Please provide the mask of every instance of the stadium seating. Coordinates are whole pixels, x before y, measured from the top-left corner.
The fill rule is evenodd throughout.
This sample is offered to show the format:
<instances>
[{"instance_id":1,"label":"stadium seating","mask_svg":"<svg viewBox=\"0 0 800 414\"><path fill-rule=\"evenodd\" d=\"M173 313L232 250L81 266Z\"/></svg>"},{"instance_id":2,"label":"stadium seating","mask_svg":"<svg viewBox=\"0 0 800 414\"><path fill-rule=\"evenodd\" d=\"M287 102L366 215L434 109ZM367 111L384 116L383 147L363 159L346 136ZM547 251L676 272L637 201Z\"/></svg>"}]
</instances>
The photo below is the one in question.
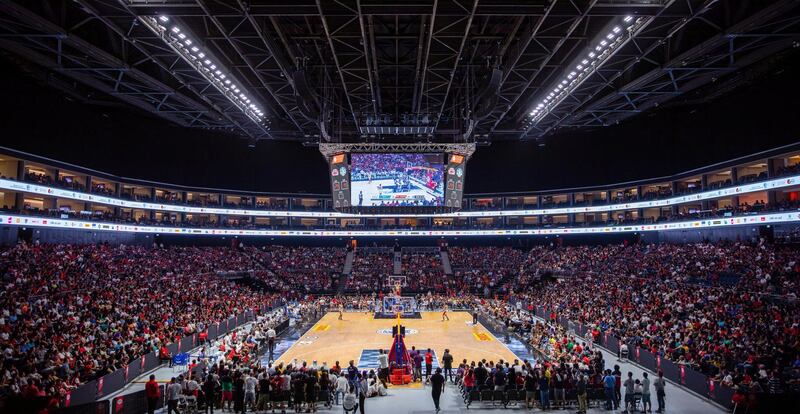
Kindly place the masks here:
<instances>
[{"instance_id":1,"label":"stadium seating","mask_svg":"<svg viewBox=\"0 0 800 414\"><path fill-rule=\"evenodd\" d=\"M402 265L408 276L410 289L444 294L419 296L420 309L466 309L478 307L494 319L507 325L556 368L570 365L591 372L596 366L589 346L550 321L564 317L585 328L581 334L596 342L601 335L610 335L672 361L687 365L729 386L798 391L796 339L800 334L795 301L800 265L793 249L763 242L755 243L717 243L637 245L537 246L526 250L496 247L449 247L456 276L445 276L437 253L404 253ZM203 332L206 326L275 298L302 299L308 294L360 287L360 295L339 297L346 309L369 309L385 286L382 274L392 269L391 253L359 254L346 284L333 283L344 262L345 249L282 246L225 248L113 246L103 245L34 245L22 243L1 253L5 287L0 303L3 314L0 323L0 345L5 351L3 394L21 393L28 383L49 395L63 396L70 389L119 368L139 356L188 333ZM525 396L516 390L498 391L464 392L465 403L511 406ZM251 283L234 283L218 277L217 272L243 273ZM548 312L535 316L517 301ZM488 298L480 287L491 287Z\"/></svg>"}]
</instances>

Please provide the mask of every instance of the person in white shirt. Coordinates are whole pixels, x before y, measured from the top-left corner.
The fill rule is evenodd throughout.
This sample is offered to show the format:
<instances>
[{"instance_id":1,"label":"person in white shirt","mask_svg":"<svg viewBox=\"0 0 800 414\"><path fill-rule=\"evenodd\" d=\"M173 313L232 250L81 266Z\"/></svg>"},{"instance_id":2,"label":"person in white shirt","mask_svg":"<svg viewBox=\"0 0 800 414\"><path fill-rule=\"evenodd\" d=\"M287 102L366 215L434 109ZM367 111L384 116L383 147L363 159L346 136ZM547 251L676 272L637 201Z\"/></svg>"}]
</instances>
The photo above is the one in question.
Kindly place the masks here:
<instances>
[{"instance_id":1,"label":"person in white shirt","mask_svg":"<svg viewBox=\"0 0 800 414\"><path fill-rule=\"evenodd\" d=\"M177 382L175 377L172 377L170 383L166 389L168 407L167 414L172 414L173 410L177 414L179 414L178 408L177 408L182 389L181 385Z\"/></svg>"},{"instance_id":2,"label":"person in white shirt","mask_svg":"<svg viewBox=\"0 0 800 414\"><path fill-rule=\"evenodd\" d=\"M200 388L199 384L192 378L191 378L187 381L185 381L184 386L185 386L186 394L189 395L197 397L198 392Z\"/></svg>"},{"instance_id":3,"label":"person in white shirt","mask_svg":"<svg viewBox=\"0 0 800 414\"><path fill-rule=\"evenodd\" d=\"M268 347L269 357L269 359L272 360L275 347L276 331L271 327L267 330L266 334Z\"/></svg>"},{"instance_id":4,"label":"person in white shirt","mask_svg":"<svg viewBox=\"0 0 800 414\"><path fill-rule=\"evenodd\" d=\"M258 381L254 376L247 375L245 379L245 393L244 404L249 405L254 408L256 401L256 388Z\"/></svg>"},{"instance_id":5,"label":"person in white shirt","mask_svg":"<svg viewBox=\"0 0 800 414\"><path fill-rule=\"evenodd\" d=\"M336 383L335 394L335 402L338 406L339 400L340 393L343 397L347 392L349 383L345 375L343 374L336 379L335 385Z\"/></svg>"},{"instance_id":6,"label":"person in white shirt","mask_svg":"<svg viewBox=\"0 0 800 414\"><path fill-rule=\"evenodd\" d=\"M389 375L389 365L388 356L386 352L382 349L381 349L378 356L379 372L379 378L384 387L388 387L387 383Z\"/></svg>"}]
</instances>

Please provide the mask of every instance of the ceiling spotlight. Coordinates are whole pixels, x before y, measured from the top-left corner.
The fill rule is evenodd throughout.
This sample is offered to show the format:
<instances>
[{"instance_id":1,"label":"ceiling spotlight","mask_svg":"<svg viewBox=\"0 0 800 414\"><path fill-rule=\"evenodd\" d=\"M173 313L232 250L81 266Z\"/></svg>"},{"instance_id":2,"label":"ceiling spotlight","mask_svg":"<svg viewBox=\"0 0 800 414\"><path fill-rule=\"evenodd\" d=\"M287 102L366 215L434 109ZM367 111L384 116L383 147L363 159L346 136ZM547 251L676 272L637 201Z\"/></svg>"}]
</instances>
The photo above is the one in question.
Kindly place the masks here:
<instances>
[{"instance_id":1,"label":"ceiling spotlight","mask_svg":"<svg viewBox=\"0 0 800 414\"><path fill-rule=\"evenodd\" d=\"M587 55L591 58L594 58L596 56L594 52L591 52Z\"/></svg>"},{"instance_id":2,"label":"ceiling spotlight","mask_svg":"<svg viewBox=\"0 0 800 414\"><path fill-rule=\"evenodd\" d=\"M605 37L610 40L614 38L614 34L612 33L609 34Z\"/></svg>"},{"instance_id":3,"label":"ceiling spotlight","mask_svg":"<svg viewBox=\"0 0 800 414\"><path fill-rule=\"evenodd\" d=\"M206 54L202 52L202 48L194 45L194 41L189 38L193 35L190 30L185 33L176 25L166 28L162 24L170 21L169 17L161 15L149 16L141 15L138 19L142 22L170 48L181 56L184 60L192 65L198 73L221 92L229 101L233 103L253 121L264 127L265 120L255 114L263 115L260 109L246 95L248 91L242 91L229 80L225 80L226 76L222 73L225 69L224 64L217 70L217 65L213 64L210 58L206 60ZM234 89L241 99L227 92Z\"/></svg>"},{"instance_id":4,"label":"ceiling spotlight","mask_svg":"<svg viewBox=\"0 0 800 414\"><path fill-rule=\"evenodd\" d=\"M600 43L601 46L606 46L608 44L607 41L603 40Z\"/></svg>"},{"instance_id":5,"label":"ceiling spotlight","mask_svg":"<svg viewBox=\"0 0 800 414\"><path fill-rule=\"evenodd\" d=\"M577 68L579 70L583 69L583 66L581 65L577 65L576 69Z\"/></svg>"},{"instance_id":6,"label":"ceiling spotlight","mask_svg":"<svg viewBox=\"0 0 800 414\"><path fill-rule=\"evenodd\" d=\"M588 64L590 62L586 59L583 59L581 63L584 65Z\"/></svg>"},{"instance_id":7,"label":"ceiling spotlight","mask_svg":"<svg viewBox=\"0 0 800 414\"><path fill-rule=\"evenodd\" d=\"M621 30L621 28L617 26L613 28L613 32L615 33L619 33Z\"/></svg>"},{"instance_id":8,"label":"ceiling spotlight","mask_svg":"<svg viewBox=\"0 0 800 414\"><path fill-rule=\"evenodd\" d=\"M629 15L624 18L625 23L626 22L630 22L633 18L633 17Z\"/></svg>"}]
</instances>

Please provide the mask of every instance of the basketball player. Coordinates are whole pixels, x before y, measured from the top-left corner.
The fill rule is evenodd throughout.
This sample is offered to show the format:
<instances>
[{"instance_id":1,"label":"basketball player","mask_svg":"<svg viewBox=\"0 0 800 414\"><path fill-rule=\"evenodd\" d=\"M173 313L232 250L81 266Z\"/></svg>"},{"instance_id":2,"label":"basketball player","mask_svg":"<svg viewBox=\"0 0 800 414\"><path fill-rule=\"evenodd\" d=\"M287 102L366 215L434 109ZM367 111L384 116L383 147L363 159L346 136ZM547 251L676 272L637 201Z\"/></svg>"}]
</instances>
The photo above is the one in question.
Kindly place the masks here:
<instances>
[{"instance_id":1,"label":"basketball player","mask_svg":"<svg viewBox=\"0 0 800 414\"><path fill-rule=\"evenodd\" d=\"M448 321L450 320L448 314L447 316L448 306L449 305L445 304L444 307L442 315L442 321Z\"/></svg>"},{"instance_id":2,"label":"basketball player","mask_svg":"<svg viewBox=\"0 0 800 414\"><path fill-rule=\"evenodd\" d=\"M343 320L343 312L344 308L343 304L340 304L339 307L339 311L338 320Z\"/></svg>"}]
</instances>

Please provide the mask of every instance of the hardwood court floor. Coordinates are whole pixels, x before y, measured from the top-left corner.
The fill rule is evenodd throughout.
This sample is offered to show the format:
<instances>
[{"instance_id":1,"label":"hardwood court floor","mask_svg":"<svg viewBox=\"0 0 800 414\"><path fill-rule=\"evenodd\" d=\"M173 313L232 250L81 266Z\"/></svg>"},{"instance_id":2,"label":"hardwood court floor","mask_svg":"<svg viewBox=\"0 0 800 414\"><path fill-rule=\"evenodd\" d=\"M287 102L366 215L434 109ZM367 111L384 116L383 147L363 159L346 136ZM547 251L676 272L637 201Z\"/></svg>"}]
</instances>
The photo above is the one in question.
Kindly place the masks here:
<instances>
[{"instance_id":1,"label":"hardwood court floor","mask_svg":"<svg viewBox=\"0 0 800 414\"><path fill-rule=\"evenodd\" d=\"M337 361L345 368L352 359L357 365L363 350L388 349L392 344L391 328L397 321L393 319L373 319L373 313L344 313L343 321L338 320L338 312L329 312L311 328L276 361L291 364L295 359L299 362L307 361L310 366L315 359L320 366L326 362L329 367ZM402 319L401 323L407 328L406 343L410 351L411 346L433 349L436 356L440 361L445 349L449 349L454 358L454 368L465 358L469 361L483 359L496 361L500 359L513 361L517 357L496 338L482 325L472 326L472 316L466 312L449 312L450 321L441 322L441 312L421 312L422 319ZM389 330L385 333L378 333L382 330Z\"/></svg>"}]
</instances>

